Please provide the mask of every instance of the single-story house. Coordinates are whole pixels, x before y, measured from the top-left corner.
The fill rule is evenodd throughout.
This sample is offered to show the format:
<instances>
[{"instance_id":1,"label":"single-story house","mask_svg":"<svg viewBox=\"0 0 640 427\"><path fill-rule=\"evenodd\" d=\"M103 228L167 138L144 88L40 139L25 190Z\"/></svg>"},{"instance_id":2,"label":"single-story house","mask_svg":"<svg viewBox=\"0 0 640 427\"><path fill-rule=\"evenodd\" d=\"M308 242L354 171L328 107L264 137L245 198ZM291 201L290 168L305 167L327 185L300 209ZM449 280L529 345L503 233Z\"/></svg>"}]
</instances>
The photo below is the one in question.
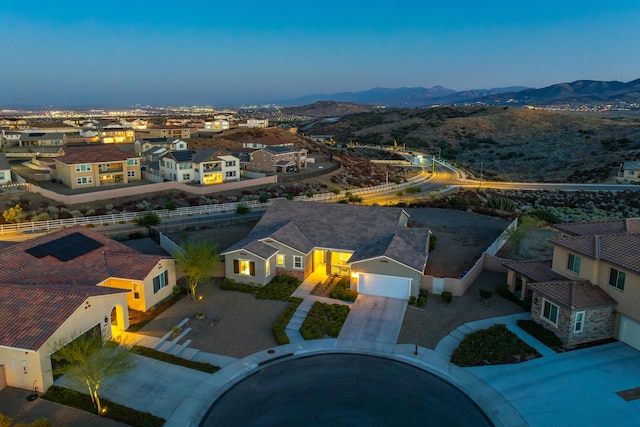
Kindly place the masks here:
<instances>
[{"instance_id":1,"label":"single-story house","mask_svg":"<svg viewBox=\"0 0 640 427\"><path fill-rule=\"evenodd\" d=\"M338 275L350 278L350 286L360 293L407 299L411 296L417 296L428 257L428 246L431 233L428 229L407 227L409 216L403 209L384 207L280 200L274 203L265 213L248 236L222 253L225 261L225 277L239 282L260 285L268 283L278 274L288 274L303 280L316 270L330 275Z\"/></svg>"},{"instance_id":2,"label":"single-story house","mask_svg":"<svg viewBox=\"0 0 640 427\"><path fill-rule=\"evenodd\" d=\"M35 381L42 392L52 384L50 357L54 343L81 335L95 328L105 340L129 328L129 308L144 312L171 295L176 282L175 260L168 257L142 254L120 243L84 227L75 226L14 244L0 251L0 349L0 362L3 366L8 385L31 389Z\"/></svg>"},{"instance_id":3,"label":"single-story house","mask_svg":"<svg viewBox=\"0 0 640 427\"><path fill-rule=\"evenodd\" d=\"M618 178L624 180L635 182L640 182L640 161L635 161L625 162L621 164L618 173Z\"/></svg>"}]
</instances>

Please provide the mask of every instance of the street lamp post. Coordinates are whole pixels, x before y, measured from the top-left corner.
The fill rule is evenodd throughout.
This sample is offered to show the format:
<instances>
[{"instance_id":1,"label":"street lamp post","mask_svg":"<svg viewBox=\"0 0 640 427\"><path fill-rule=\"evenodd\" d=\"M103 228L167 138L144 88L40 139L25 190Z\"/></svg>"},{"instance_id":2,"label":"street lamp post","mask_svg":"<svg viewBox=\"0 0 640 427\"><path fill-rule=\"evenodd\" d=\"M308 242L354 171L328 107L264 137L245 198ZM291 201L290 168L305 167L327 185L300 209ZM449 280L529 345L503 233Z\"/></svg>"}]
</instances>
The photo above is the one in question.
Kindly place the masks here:
<instances>
[{"instance_id":1,"label":"street lamp post","mask_svg":"<svg viewBox=\"0 0 640 427\"><path fill-rule=\"evenodd\" d=\"M483 175L483 160L481 160L480 175L480 183L479 187L483 186L482 185Z\"/></svg>"}]
</instances>

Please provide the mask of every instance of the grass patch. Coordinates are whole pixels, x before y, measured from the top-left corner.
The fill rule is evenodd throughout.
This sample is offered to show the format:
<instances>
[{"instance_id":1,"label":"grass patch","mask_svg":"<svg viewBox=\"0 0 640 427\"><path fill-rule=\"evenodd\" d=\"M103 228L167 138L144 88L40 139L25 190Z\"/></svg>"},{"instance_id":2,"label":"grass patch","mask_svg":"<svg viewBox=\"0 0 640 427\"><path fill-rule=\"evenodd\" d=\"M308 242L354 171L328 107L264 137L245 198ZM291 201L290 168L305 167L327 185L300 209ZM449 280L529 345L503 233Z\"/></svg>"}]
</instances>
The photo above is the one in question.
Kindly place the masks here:
<instances>
[{"instance_id":1,"label":"grass patch","mask_svg":"<svg viewBox=\"0 0 640 427\"><path fill-rule=\"evenodd\" d=\"M536 350L522 341L512 332L508 330L504 324L498 324L486 329L472 332L465 337L460 344L454 351L451 357L451 362L461 367L517 363L533 359L541 356Z\"/></svg>"},{"instance_id":2,"label":"grass patch","mask_svg":"<svg viewBox=\"0 0 640 427\"><path fill-rule=\"evenodd\" d=\"M146 347L134 345L132 346L130 351L135 354L151 358L173 364L208 373L214 373L218 371L220 367L204 362L199 362L185 359L180 357L165 353Z\"/></svg>"},{"instance_id":3,"label":"grass patch","mask_svg":"<svg viewBox=\"0 0 640 427\"><path fill-rule=\"evenodd\" d=\"M563 345L559 337L556 336L555 333L534 321L529 319L530 320L518 320L517 325L522 329L541 342L552 349L557 352L561 350Z\"/></svg>"},{"instance_id":4,"label":"grass patch","mask_svg":"<svg viewBox=\"0 0 640 427\"><path fill-rule=\"evenodd\" d=\"M101 397L102 406L107 409L104 417L119 421L131 426L138 427L160 427L164 425L165 420L148 412L143 412L117 404ZM88 395L69 389L53 385L41 397L48 400L79 409L95 414L95 408Z\"/></svg>"},{"instance_id":5,"label":"grass patch","mask_svg":"<svg viewBox=\"0 0 640 427\"><path fill-rule=\"evenodd\" d=\"M348 306L339 304L327 304L315 302L301 326L300 331L305 340L320 339L327 337L337 337L348 315L350 310Z\"/></svg>"},{"instance_id":6,"label":"grass patch","mask_svg":"<svg viewBox=\"0 0 640 427\"><path fill-rule=\"evenodd\" d=\"M274 336L279 345L289 344L290 342L289 338L286 333L285 330L292 317L299 306L303 302L303 298L291 297L289 299L291 302L283 312L273 326L272 331L273 329Z\"/></svg>"},{"instance_id":7,"label":"grass patch","mask_svg":"<svg viewBox=\"0 0 640 427\"><path fill-rule=\"evenodd\" d=\"M354 302L356 299L358 294L357 291L349 289L350 283L348 278L341 278L337 284L333 288L330 293L330 298L338 299L345 301Z\"/></svg>"}]
</instances>

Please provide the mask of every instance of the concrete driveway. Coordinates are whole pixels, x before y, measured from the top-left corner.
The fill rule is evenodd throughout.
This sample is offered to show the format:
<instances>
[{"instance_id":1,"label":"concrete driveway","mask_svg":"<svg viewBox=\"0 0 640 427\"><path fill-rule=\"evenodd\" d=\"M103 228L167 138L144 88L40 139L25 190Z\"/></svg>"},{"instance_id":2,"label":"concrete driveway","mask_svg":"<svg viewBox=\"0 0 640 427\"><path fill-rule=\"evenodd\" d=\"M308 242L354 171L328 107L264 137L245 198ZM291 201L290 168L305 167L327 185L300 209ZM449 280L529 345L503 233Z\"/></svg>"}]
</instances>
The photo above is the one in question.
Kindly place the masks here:
<instances>
[{"instance_id":1,"label":"concrete driveway","mask_svg":"<svg viewBox=\"0 0 640 427\"><path fill-rule=\"evenodd\" d=\"M349 347L368 348L378 350L391 346L395 346L401 329L407 305L407 300L370 295L359 294L345 322L338 338L338 346Z\"/></svg>"}]
</instances>

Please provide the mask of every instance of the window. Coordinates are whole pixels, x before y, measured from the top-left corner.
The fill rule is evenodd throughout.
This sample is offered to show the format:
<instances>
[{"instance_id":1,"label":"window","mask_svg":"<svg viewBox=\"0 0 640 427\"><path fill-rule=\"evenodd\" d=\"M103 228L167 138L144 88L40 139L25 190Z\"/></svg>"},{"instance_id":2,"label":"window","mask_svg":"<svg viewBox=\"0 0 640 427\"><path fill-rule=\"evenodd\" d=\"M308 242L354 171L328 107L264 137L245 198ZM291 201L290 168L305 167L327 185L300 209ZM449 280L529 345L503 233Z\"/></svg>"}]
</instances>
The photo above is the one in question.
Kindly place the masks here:
<instances>
[{"instance_id":1,"label":"window","mask_svg":"<svg viewBox=\"0 0 640 427\"><path fill-rule=\"evenodd\" d=\"M92 184L93 180L92 181L92 177L88 176L90 177L80 177L76 178L76 181L77 185L81 185Z\"/></svg>"},{"instance_id":2,"label":"window","mask_svg":"<svg viewBox=\"0 0 640 427\"><path fill-rule=\"evenodd\" d=\"M80 165L75 165L75 171L78 172L86 172L91 171L91 165L89 164L78 164Z\"/></svg>"},{"instance_id":3,"label":"window","mask_svg":"<svg viewBox=\"0 0 640 427\"><path fill-rule=\"evenodd\" d=\"M0 171L0 180L3 180L1 181L5 180L5 173L4 171Z\"/></svg>"},{"instance_id":4,"label":"window","mask_svg":"<svg viewBox=\"0 0 640 427\"><path fill-rule=\"evenodd\" d=\"M135 177L136 175L136 171L134 170L131 170L127 171L127 176L130 177Z\"/></svg>"},{"instance_id":5,"label":"window","mask_svg":"<svg viewBox=\"0 0 640 427\"><path fill-rule=\"evenodd\" d=\"M341 252L339 255L340 262L341 261L348 261L352 254L351 253Z\"/></svg>"},{"instance_id":6,"label":"window","mask_svg":"<svg viewBox=\"0 0 640 427\"><path fill-rule=\"evenodd\" d=\"M576 312L575 316L574 325L574 331L575 333L579 333L583 331L584 321L585 311L580 311L582 312Z\"/></svg>"},{"instance_id":7,"label":"window","mask_svg":"<svg viewBox=\"0 0 640 427\"><path fill-rule=\"evenodd\" d=\"M293 256L293 268L298 269L302 269L302 257L300 256Z\"/></svg>"},{"instance_id":8,"label":"window","mask_svg":"<svg viewBox=\"0 0 640 427\"><path fill-rule=\"evenodd\" d=\"M191 169L192 168L192 164L190 163L180 163L179 165L179 169L183 170L187 169Z\"/></svg>"},{"instance_id":9,"label":"window","mask_svg":"<svg viewBox=\"0 0 640 427\"><path fill-rule=\"evenodd\" d=\"M136 300L140 298L139 289L139 285L136 283L134 283L133 286L133 296Z\"/></svg>"},{"instance_id":10,"label":"window","mask_svg":"<svg viewBox=\"0 0 640 427\"><path fill-rule=\"evenodd\" d=\"M168 282L168 275L166 270L160 273L160 274L153 278L153 286L154 294L158 292L161 289L167 286Z\"/></svg>"},{"instance_id":11,"label":"window","mask_svg":"<svg viewBox=\"0 0 640 427\"><path fill-rule=\"evenodd\" d=\"M557 325L558 316L559 308L558 306L543 298L541 317L554 324Z\"/></svg>"},{"instance_id":12,"label":"window","mask_svg":"<svg viewBox=\"0 0 640 427\"><path fill-rule=\"evenodd\" d=\"M226 171L225 174L226 177L235 177L236 175L236 171Z\"/></svg>"},{"instance_id":13,"label":"window","mask_svg":"<svg viewBox=\"0 0 640 427\"><path fill-rule=\"evenodd\" d=\"M134 166L138 165L138 159L128 159L127 162L127 166Z\"/></svg>"},{"instance_id":14,"label":"window","mask_svg":"<svg viewBox=\"0 0 640 427\"><path fill-rule=\"evenodd\" d=\"M268 277L270 273L270 259L267 259L265 263L265 277Z\"/></svg>"},{"instance_id":15,"label":"window","mask_svg":"<svg viewBox=\"0 0 640 427\"><path fill-rule=\"evenodd\" d=\"M185 173L184 175L183 173L182 180L190 180L191 178L190 179L190 175L189 173Z\"/></svg>"},{"instance_id":16,"label":"window","mask_svg":"<svg viewBox=\"0 0 640 427\"><path fill-rule=\"evenodd\" d=\"M243 259L235 259L234 262L234 273L237 274L249 276L255 276L255 263L251 261Z\"/></svg>"},{"instance_id":17,"label":"window","mask_svg":"<svg viewBox=\"0 0 640 427\"><path fill-rule=\"evenodd\" d=\"M226 167L232 167L236 166L236 161L226 161L225 164Z\"/></svg>"},{"instance_id":18,"label":"window","mask_svg":"<svg viewBox=\"0 0 640 427\"><path fill-rule=\"evenodd\" d=\"M609 281L609 285L614 287L622 291L624 290L625 280L627 275L623 272L613 268L611 268L610 272Z\"/></svg>"},{"instance_id":19,"label":"window","mask_svg":"<svg viewBox=\"0 0 640 427\"><path fill-rule=\"evenodd\" d=\"M283 254L277 254L276 257L276 262L277 266L284 267L285 265L285 255Z\"/></svg>"},{"instance_id":20,"label":"window","mask_svg":"<svg viewBox=\"0 0 640 427\"><path fill-rule=\"evenodd\" d=\"M580 264L581 258L578 256L571 254L569 254L568 258L567 269L576 273L577 275L580 271Z\"/></svg>"}]
</instances>

